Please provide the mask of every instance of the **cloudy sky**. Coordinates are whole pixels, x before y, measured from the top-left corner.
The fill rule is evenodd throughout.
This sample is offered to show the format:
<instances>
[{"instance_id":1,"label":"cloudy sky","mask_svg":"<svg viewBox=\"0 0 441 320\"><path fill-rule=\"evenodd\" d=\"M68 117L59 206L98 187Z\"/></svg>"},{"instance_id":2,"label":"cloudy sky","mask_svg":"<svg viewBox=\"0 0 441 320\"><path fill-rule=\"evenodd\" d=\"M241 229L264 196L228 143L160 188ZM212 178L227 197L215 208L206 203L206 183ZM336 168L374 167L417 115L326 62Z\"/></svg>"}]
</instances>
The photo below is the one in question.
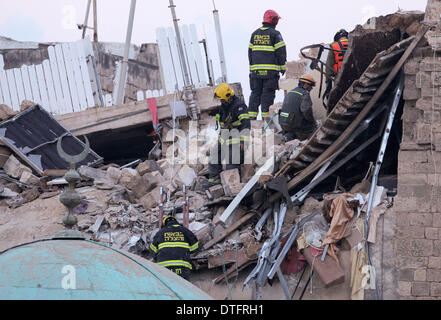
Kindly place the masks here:
<instances>
[{"instance_id":1,"label":"cloudy sky","mask_svg":"<svg viewBox=\"0 0 441 320\"><path fill-rule=\"evenodd\" d=\"M277 11L281 17L278 28L287 44L288 60L297 60L300 48L315 43L330 42L337 29L345 28L349 31L353 30L357 24L364 24L369 17L395 13L398 9L425 11L427 0L342 0L338 1L320 0L301 1L297 0L215 0L215 4L220 13L229 81L242 83L246 99L249 95L247 48L250 35L256 28L260 27L264 10L271 9ZM0 0L0 35L23 41L52 42L73 41L81 38L81 31L76 28L77 23L83 23L88 0ZM137 0L132 42L136 44L156 42L155 28L173 26L168 0ZM178 17L181 24L196 24L200 40L206 35L214 61L217 57L217 49L213 21L213 0L174 0ZM98 0L98 31L99 41L114 42L124 42L127 28L130 0ZM216 76L220 76L220 68L215 61L214 65Z\"/></svg>"}]
</instances>

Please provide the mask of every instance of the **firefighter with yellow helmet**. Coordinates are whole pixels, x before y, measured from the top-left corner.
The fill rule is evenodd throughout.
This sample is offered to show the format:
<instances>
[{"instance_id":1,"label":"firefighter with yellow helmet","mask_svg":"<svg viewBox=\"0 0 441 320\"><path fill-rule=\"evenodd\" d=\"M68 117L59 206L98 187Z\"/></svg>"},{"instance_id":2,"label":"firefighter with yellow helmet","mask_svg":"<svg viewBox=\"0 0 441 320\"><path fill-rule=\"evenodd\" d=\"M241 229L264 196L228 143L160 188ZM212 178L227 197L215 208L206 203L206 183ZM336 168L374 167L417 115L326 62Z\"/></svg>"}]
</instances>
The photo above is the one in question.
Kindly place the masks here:
<instances>
[{"instance_id":1,"label":"firefighter with yellow helmet","mask_svg":"<svg viewBox=\"0 0 441 320\"><path fill-rule=\"evenodd\" d=\"M282 106L279 112L279 123L283 130L283 134L287 141L295 139L304 140L308 139L313 133L316 128L316 123L313 114L312 105L312 101L310 96L310 92L316 84L316 82L312 76L305 74L300 77L298 87L288 92L284 99Z\"/></svg>"},{"instance_id":2,"label":"firefighter with yellow helmet","mask_svg":"<svg viewBox=\"0 0 441 320\"><path fill-rule=\"evenodd\" d=\"M158 264L167 268L187 280L189 280L192 268L190 257L190 254L196 253L199 248L199 243L197 238L191 231L180 224L174 216L166 216L163 220L162 228L156 233L149 247L154 254L154 261Z\"/></svg>"},{"instance_id":3,"label":"firefighter with yellow helmet","mask_svg":"<svg viewBox=\"0 0 441 320\"><path fill-rule=\"evenodd\" d=\"M218 138L218 143L211 152L208 168L209 174L209 183L201 186L206 189L212 186L220 183L220 174L223 168L222 161L226 162L226 170L230 170L236 168L240 170L240 166L244 161L244 154L245 146L249 141L250 122L249 118L248 109L245 103L237 96L232 88L227 83L221 83L215 90L214 95L214 99L220 101L219 113L215 116L220 128L220 132Z\"/></svg>"}]
</instances>

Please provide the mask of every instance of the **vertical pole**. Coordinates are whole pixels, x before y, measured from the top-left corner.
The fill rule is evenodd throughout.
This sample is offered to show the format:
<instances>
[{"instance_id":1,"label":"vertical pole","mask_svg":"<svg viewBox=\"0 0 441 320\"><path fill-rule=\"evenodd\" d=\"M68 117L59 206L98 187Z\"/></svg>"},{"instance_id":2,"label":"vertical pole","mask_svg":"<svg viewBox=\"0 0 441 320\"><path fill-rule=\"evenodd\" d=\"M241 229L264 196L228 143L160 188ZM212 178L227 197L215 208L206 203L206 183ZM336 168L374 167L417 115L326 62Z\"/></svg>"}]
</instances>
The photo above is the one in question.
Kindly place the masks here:
<instances>
[{"instance_id":1,"label":"vertical pole","mask_svg":"<svg viewBox=\"0 0 441 320\"><path fill-rule=\"evenodd\" d=\"M213 12L215 27L216 31L218 48L220 63L222 75L222 82L227 82L227 72L225 58L223 42L221 29L220 25L219 12L216 8L215 5L214 0L213 0L213 4L214 8Z\"/></svg>"},{"instance_id":2,"label":"vertical pole","mask_svg":"<svg viewBox=\"0 0 441 320\"><path fill-rule=\"evenodd\" d=\"M189 198L187 195L186 190L186 186L184 183L183 188L184 199L183 216L183 225L185 228L189 228L189 204L188 202Z\"/></svg>"},{"instance_id":3,"label":"vertical pole","mask_svg":"<svg viewBox=\"0 0 441 320\"><path fill-rule=\"evenodd\" d=\"M94 42L98 42L98 38L97 21L97 0L93 0L93 4L94 20ZM90 0L89 0L89 4L90 2Z\"/></svg>"},{"instance_id":4,"label":"vertical pole","mask_svg":"<svg viewBox=\"0 0 441 320\"><path fill-rule=\"evenodd\" d=\"M87 27L89 15L90 11L91 3L92 0L88 0L88 2L87 6L85 19L83 24L83 28L82 39L84 39L86 34Z\"/></svg>"},{"instance_id":5,"label":"vertical pole","mask_svg":"<svg viewBox=\"0 0 441 320\"><path fill-rule=\"evenodd\" d=\"M209 82L208 84L209 86L213 86L214 85L214 81L212 75L210 67L209 57L208 55L206 39L202 39L204 40L198 41L203 44L205 54L207 70Z\"/></svg>"},{"instance_id":6,"label":"vertical pole","mask_svg":"<svg viewBox=\"0 0 441 320\"><path fill-rule=\"evenodd\" d=\"M171 10L174 26L175 31L177 40L180 59L183 70L184 76L184 86L186 87L190 85L189 75L182 44L180 32L178 24L179 19L177 19L176 14L175 7L176 7L173 2L173 0L169 0L170 5L169 7Z\"/></svg>"},{"instance_id":7,"label":"vertical pole","mask_svg":"<svg viewBox=\"0 0 441 320\"><path fill-rule=\"evenodd\" d=\"M128 62L129 52L133 27L134 17L136 4L136 0L131 0L131 5L130 9L128 26L127 31L125 47L123 60L121 65L121 69L118 88L117 95L116 104L123 104L124 100L124 92L127 72L128 66Z\"/></svg>"},{"instance_id":8,"label":"vertical pole","mask_svg":"<svg viewBox=\"0 0 441 320\"><path fill-rule=\"evenodd\" d=\"M158 223L158 227L160 230L162 226L163 212L164 194L163 187L160 187L160 197L159 212Z\"/></svg>"}]
</instances>

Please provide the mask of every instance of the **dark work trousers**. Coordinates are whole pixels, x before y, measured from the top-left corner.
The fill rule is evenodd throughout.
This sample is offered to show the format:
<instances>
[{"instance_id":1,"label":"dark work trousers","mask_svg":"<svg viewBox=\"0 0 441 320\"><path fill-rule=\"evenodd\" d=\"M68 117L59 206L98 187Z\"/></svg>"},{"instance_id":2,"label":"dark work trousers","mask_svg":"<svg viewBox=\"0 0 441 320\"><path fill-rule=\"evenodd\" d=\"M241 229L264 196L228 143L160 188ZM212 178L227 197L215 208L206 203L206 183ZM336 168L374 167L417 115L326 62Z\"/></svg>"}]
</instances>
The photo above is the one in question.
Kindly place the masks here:
<instances>
[{"instance_id":1,"label":"dark work trousers","mask_svg":"<svg viewBox=\"0 0 441 320\"><path fill-rule=\"evenodd\" d=\"M255 120L257 116L259 111L258 107L261 105L262 117L264 119L269 117L269 107L274 104L275 92L278 88L279 75L271 78L257 78L252 72L250 75L250 86L251 92L249 100L249 104L248 108L250 117L251 120Z\"/></svg>"},{"instance_id":2,"label":"dark work trousers","mask_svg":"<svg viewBox=\"0 0 441 320\"><path fill-rule=\"evenodd\" d=\"M191 271L189 268L183 267L167 267L169 270L175 273L183 278L188 281L189 281L190 277Z\"/></svg>"},{"instance_id":3,"label":"dark work trousers","mask_svg":"<svg viewBox=\"0 0 441 320\"><path fill-rule=\"evenodd\" d=\"M216 146L211 150L210 157L210 161L208 166L209 176L210 179L218 179L221 172L222 172L223 166L222 161L228 157L228 161L223 161L226 165L226 170L238 169L240 174L240 165L244 163L244 152L240 148L240 144L228 145L218 142Z\"/></svg>"},{"instance_id":4,"label":"dark work trousers","mask_svg":"<svg viewBox=\"0 0 441 320\"><path fill-rule=\"evenodd\" d=\"M281 134L285 137L286 141L290 141L296 139L300 140L301 141L307 140L311 137L314 132L312 129L312 131L310 130L305 131L297 130L296 131L290 130L289 131L284 129Z\"/></svg>"}]
</instances>

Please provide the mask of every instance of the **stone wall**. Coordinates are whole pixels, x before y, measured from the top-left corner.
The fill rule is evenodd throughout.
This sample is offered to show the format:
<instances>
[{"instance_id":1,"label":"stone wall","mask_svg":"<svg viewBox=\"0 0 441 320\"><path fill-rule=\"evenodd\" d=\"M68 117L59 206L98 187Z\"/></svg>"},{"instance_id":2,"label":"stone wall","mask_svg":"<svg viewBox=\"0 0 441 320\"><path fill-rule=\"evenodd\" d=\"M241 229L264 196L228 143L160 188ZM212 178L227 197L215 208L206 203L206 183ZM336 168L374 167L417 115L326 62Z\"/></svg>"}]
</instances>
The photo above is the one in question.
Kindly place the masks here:
<instances>
[{"instance_id":1,"label":"stone wall","mask_svg":"<svg viewBox=\"0 0 441 320\"><path fill-rule=\"evenodd\" d=\"M429 32L405 65L405 78L403 124L403 139L398 157L399 161L398 176L398 194L394 201L394 210L396 214L394 250L395 254L394 260L396 271L396 294L399 299L441 299L441 125L440 121L441 117L441 51L430 44L436 43L435 39L441 35L437 26L437 30ZM439 23L441 10L441 0L429 0L425 21Z\"/></svg>"}]
</instances>

